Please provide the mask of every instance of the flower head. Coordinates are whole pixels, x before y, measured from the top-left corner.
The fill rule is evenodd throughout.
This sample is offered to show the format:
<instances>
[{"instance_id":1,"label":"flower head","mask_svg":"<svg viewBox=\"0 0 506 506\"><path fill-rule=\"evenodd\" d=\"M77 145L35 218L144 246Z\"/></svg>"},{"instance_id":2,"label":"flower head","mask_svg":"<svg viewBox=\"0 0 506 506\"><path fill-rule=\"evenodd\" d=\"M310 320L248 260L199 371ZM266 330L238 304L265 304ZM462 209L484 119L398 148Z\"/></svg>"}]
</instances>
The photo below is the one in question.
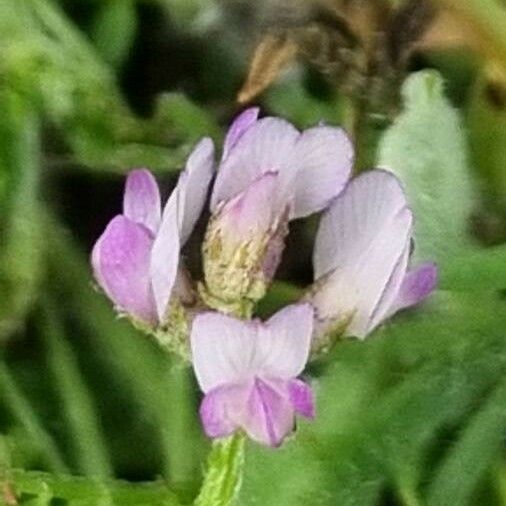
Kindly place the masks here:
<instances>
[{"instance_id":1,"label":"flower head","mask_svg":"<svg viewBox=\"0 0 506 506\"><path fill-rule=\"evenodd\" d=\"M193 363L198 382L205 395L200 410L202 421L207 435L212 438L224 437L240 429L244 430L251 438L265 445L279 446L285 437L292 432L296 413L306 417L314 417L312 392L309 386L296 378L303 370L308 358L313 322L313 310L309 304L287 306L264 323L258 320L245 321L214 312L200 314L194 319L191 336L191 342Z\"/></svg>"},{"instance_id":2,"label":"flower head","mask_svg":"<svg viewBox=\"0 0 506 506\"><path fill-rule=\"evenodd\" d=\"M164 323L171 297L184 287L181 282L180 249L188 238L203 208L214 167L214 148L210 139L203 139L193 151L162 213L159 189L153 176L148 170L140 169L132 171L127 178L123 202L123 213L113 218L93 248L92 264L96 280L120 312L128 314L134 320L153 326Z\"/></svg>"},{"instance_id":3,"label":"flower head","mask_svg":"<svg viewBox=\"0 0 506 506\"><path fill-rule=\"evenodd\" d=\"M317 235L313 258L315 283L310 299L315 308L316 322L316 340L327 332L337 329L344 330L344 334L363 338L383 321L399 310L416 304L432 293L437 281L437 267L430 262L409 270L409 260L412 240L413 224L412 212L408 207L403 189L395 176L387 171L375 170L366 173L353 180L335 201L322 218Z\"/></svg>"},{"instance_id":4,"label":"flower head","mask_svg":"<svg viewBox=\"0 0 506 506\"><path fill-rule=\"evenodd\" d=\"M204 267L207 289L214 296L224 300L250 299L255 301L262 297L279 263L289 220L305 216L324 209L341 191L349 178L353 159L352 145L342 129L322 125L300 132L289 123L279 118L267 117L258 120L258 108L251 108L242 113L231 125L225 141L223 155L211 198L212 215L204 246Z\"/></svg>"}]
</instances>

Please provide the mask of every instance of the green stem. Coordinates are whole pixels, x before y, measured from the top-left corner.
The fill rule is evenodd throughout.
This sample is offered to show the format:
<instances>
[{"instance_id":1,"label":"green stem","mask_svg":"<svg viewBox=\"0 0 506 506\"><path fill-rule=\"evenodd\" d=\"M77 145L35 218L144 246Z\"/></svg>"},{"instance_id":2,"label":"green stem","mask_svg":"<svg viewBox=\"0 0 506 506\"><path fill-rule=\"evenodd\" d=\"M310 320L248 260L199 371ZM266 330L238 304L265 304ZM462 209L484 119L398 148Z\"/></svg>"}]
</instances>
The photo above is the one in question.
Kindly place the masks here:
<instances>
[{"instance_id":1,"label":"green stem","mask_svg":"<svg viewBox=\"0 0 506 506\"><path fill-rule=\"evenodd\" d=\"M3 360L0 360L0 392L3 399L17 420L23 427L39 449L46 461L48 468L55 472L67 472L67 467L52 436L46 431L32 407L16 383L9 370Z\"/></svg>"},{"instance_id":2,"label":"green stem","mask_svg":"<svg viewBox=\"0 0 506 506\"><path fill-rule=\"evenodd\" d=\"M164 482L160 481L147 483L138 483L134 484L118 480L100 481L89 478L33 472L15 469L7 472L1 479L19 496L25 494L45 497L49 496L53 499L59 499L72 504L91 504L95 505L110 504L125 506L138 506L142 505L159 506L180 506L180 502L174 493L168 489Z\"/></svg>"},{"instance_id":3,"label":"green stem","mask_svg":"<svg viewBox=\"0 0 506 506\"><path fill-rule=\"evenodd\" d=\"M48 299L45 304L45 311L43 321L43 332L47 344L49 365L54 377L62 403L62 408L72 433L72 443L76 449L79 471L88 476L110 477L114 474L106 449L107 445L101 429L97 422L98 418L92 397L80 373L76 358L64 335L64 331L58 317L52 300Z\"/></svg>"},{"instance_id":4,"label":"green stem","mask_svg":"<svg viewBox=\"0 0 506 506\"><path fill-rule=\"evenodd\" d=\"M196 506L230 506L235 502L239 493L242 481L242 472L244 460L244 456L245 438L243 434L237 433L227 438L214 441L211 451L208 458L208 467L201 490L193 505Z\"/></svg>"}]
</instances>

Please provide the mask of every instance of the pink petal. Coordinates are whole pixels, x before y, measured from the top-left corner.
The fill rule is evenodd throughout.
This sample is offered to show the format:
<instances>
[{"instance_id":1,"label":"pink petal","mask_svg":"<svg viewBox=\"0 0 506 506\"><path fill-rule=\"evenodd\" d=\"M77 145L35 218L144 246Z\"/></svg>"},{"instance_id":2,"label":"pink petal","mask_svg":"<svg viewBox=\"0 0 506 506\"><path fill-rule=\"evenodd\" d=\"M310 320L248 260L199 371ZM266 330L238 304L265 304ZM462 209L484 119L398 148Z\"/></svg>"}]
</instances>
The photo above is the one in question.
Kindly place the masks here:
<instances>
[{"instance_id":1,"label":"pink petal","mask_svg":"<svg viewBox=\"0 0 506 506\"><path fill-rule=\"evenodd\" d=\"M147 169L138 169L130 172L126 182L123 201L123 212L125 216L134 222L144 225L147 228L155 235L160 224L161 212L161 206L159 188L152 174Z\"/></svg>"},{"instance_id":2,"label":"pink petal","mask_svg":"<svg viewBox=\"0 0 506 506\"><path fill-rule=\"evenodd\" d=\"M313 326L313 309L310 304L298 304L285 307L274 315L260 328L256 354L257 364L260 376L276 377L287 380L298 376L303 370L308 359Z\"/></svg>"},{"instance_id":3,"label":"pink petal","mask_svg":"<svg viewBox=\"0 0 506 506\"><path fill-rule=\"evenodd\" d=\"M280 210L274 208L273 204L278 182L278 177L276 173L267 172L249 185L247 189L228 202L219 213L218 224L222 231L225 240L234 243L239 243L249 240L253 237L263 237L271 228Z\"/></svg>"},{"instance_id":4,"label":"pink petal","mask_svg":"<svg viewBox=\"0 0 506 506\"><path fill-rule=\"evenodd\" d=\"M238 384L232 384L214 388L205 395L200 407L200 415L206 435L211 438L215 438L226 437L239 429L251 388L249 384L242 385Z\"/></svg>"},{"instance_id":5,"label":"pink petal","mask_svg":"<svg viewBox=\"0 0 506 506\"><path fill-rule=\"evenodd\" d=\"M209 184L212 178L214 170L214 146L212 140L208 138L204 138L197 145L187 160L185 171L181 175L178 184L178 189L180 193L180 207L178 211L179 215L180 231L180 241L182 245L186 242L202 212L207 196Z\"/></svg>"},{"instance_id":6,"label":"pink petal","mask_svg":"<svg viewBox=\"0 0 506 506\"><path fill-rule=\"evenodd\" d=\"M288 167L297 140L300 134L291 124L281 119L267 117L257 121L239 138L219 169L211 199L211 210L214 211L219 203L231 199L246 189L254 181L267 172L278 172Z\"/></svg>"},{"instance_id":7,"label":"pink petal","mask_svg":"<svg viewBox=\"0 0 506 506\"><path fill-rule=\"evenodd\" d=\"M326 208L335 197L341 193L350 176L354 158L353 145L344 130L328 126L318 126L304 131L298 140L292 155L292 171L296 173L295 186L295 199L292 217L296 218L306 216Z\"/></svg>"},{"instance_id":8,"label":"pink petal","mask_svg":"<svg viewBox=\"0 0 506 506\"><path fill-rule=\"evenodd\" d=\"M396 177L386 171L374 170L354 179L322 218L316 241L314 256L315 279L328 277L313 299L319 318L341 318L351 320L346 333L364 338L370 327L373 314L381 300L396 268L400 264L405 269L405 262L401 261L412 231L412 215L407 207L404 193ZM402 268L396 273L395 280L403 276Z\"/></svg>"},{"instance_id":9,"label":"pink petal","mask_svg":"<svg viewBox=\"0 0 506 506\"><path fill-rule=\"evenodd\" d=\"M241 425L250 438L262 444L273 447L277 447L282 443L283 439L293 431L295 419L294 409L290 400L286 395L285 388L278 390L275 385L256 377L248 402Z\"/></svg>"},{"instance_id":10,"label":"pink petal","mask_svg":"<svg viewBox=\"0 0 506 506\"><path fill-rule=\"evenodd\" d=\"M119 310L123 311L142 321L152 324L157 320L149 277L149 260L153 240L148 230L141 225L135 223L123 215L117 215L108 225L106 229L93 248L92 257L92 263L96 279L103 289Z\"/></svg>"},{"instance_id":11,"label":"pink petal","mask_svg":"<svg viewBox=\"0 0 506 506\"><path fill-rule=\"evenodd\" d=\"M193 321L190 339L191 343L193 365L197 379L202 390L206 393L220 385L244 383L252 379L257 371L256 347L258 331L260 321L244 321L216 312L208 312L197 315Z\"/></svg>"},{"instance_id":12,"label":"pink petal","mask_svg":"<svg viewBox=\"0 0 506 506\"><path fill-rule=\"evenodd\" d=\"M151 254L149 270L157 314L160 322L164 321L176 279L179 265L180 249L181 246L178 216L178 212L180 195L177 187L169 199L165 207L160 228L154 242Z\"/></svg>"},{"instance_id":13,"label":"pink petal","mask_svg":"<svg viewBox=\"0 0 506 506\"><path fill-rule=\"evenodd\" d=\"M293 431L296 412L310 418L315 416L311 388L299 380L285 381L278 379L265 379L256 377L247 382L227 384L214 388L205 395L200 408L200 415L206 434L212 438L226 437L239 429L244 430L250 438L264 445L275 447L279 446L285 437Z\"/></svg>"},{"instance_id":14,"label":"pink petal","mask_svg":"<svg viewBox=\"0 0 506 506\"><path fill-rule=\"evenodd\" d=\"M289 381L288 386L289 397L295 412L307 418L313 419L315 416L313 393L311 387L302 381L297 379Z\"/></svg>"},{"instance_id":15,"label":"pink petal","mask_svg":"<svg viewBox=\"0 0 506 506\"><path fill-rule=\"evenodd\" d=\"M224 437L239 429L244 430L250 438L266 446L276 447L280 445L285 437L293 431L295 418L294 408L288 394L288 387L285 382L264 380L259 378L255 378L248 383L227 385L216 388L207 393L201 405L200 414L206 434L210 437Z\"/></svg>"},{"instance_id":16,"label":"pink petal","mask_svg":"<svg viewBox=\"0 0 506 506\"><path fill-rule=\"evenodd\" d=\"M437 286L438 274L437 266L433 263L428 262L406 273L403 279L395 301L389 311L389 316L400 310L410 307L419 303L429 296Z\"/></svg>"},{"instance_id":17,"label":"pink petal","mask_svg":"<svg viewBox=\"0 0 506 506\"><path fill-rule=\"evenodd\" d=\"M235 118L227 133L224 143L222 160L226 158L239 139L257 120L260 108L256 107L252 107L245 110Z\"/></svg>"}]
</instances>

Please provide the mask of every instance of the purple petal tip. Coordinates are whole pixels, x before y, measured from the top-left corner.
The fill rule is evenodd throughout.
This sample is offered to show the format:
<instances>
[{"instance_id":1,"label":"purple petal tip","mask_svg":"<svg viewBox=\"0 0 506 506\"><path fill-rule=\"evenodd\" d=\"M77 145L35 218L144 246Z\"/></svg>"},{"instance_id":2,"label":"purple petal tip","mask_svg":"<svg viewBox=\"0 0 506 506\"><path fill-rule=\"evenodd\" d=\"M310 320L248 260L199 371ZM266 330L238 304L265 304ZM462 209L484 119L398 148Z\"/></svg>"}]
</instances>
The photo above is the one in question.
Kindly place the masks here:
<instances>
[{"instance_id":1,"label":"purple petal tip","mask_svg":"<svg viewBox=\"0 0 506 506\"><path fill-rule=\"evenodd\" d=\"M289 385L289 392L290 400L296 412L302 416L310 419L314 419L315 413L313 393L311 387L302 381L300 380L292 380Z\"/></svg>"}]
</instances>

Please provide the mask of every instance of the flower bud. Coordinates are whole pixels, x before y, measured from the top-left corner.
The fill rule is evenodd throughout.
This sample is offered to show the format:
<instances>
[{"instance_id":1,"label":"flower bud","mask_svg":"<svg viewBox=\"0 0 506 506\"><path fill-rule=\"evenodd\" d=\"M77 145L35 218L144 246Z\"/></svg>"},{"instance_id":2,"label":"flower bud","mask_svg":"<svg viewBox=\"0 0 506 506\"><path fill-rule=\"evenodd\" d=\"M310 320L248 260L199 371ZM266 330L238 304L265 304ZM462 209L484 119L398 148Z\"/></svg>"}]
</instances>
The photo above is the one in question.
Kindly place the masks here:
<instances>
[{"instance_id":1,"label":"flower bud","mask_svg":"<svg viewBox=\"0 0 506 506\"><path fill-rule=\"evenodd\" d=\"M203 247L204 269L206 286L202 296L208 301L212 300L212 306L217 307L226 312L236 312L239 307L251 305L263 297L279 263L284 244L284 238L287 232L287 212L275 212L273 204L277 182L277 174L271 172L263 175L242 193L217 208L209 223Z\"/></svg>"}]
</instances>

